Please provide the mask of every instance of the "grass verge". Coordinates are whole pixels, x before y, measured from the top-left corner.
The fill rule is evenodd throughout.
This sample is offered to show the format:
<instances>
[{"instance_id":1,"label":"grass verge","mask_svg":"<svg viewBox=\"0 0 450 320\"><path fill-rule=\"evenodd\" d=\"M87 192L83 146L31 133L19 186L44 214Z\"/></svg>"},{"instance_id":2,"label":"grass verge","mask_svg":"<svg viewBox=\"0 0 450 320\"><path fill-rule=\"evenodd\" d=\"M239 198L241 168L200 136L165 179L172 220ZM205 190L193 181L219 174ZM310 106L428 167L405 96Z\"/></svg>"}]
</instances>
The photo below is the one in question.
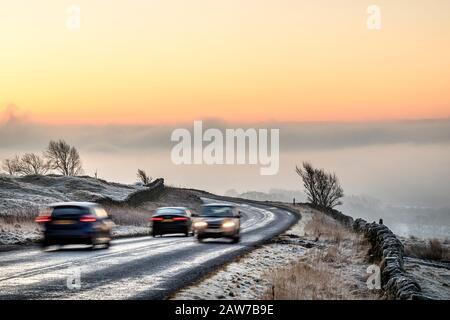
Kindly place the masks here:
<instances>
[{"instance_id":1,"label":"grass verge","mask_svg":"<svg viewBox=\"0 0 450 320\"><path fill-rule=\"evenodd\" d=\"M344 300L367 299L379 299L379 294L368 289L365 283L368 276L365 272L367 265L366 258L370 246L364 238L323 213L316 212L312 218L305 226L306 237L316 242L320 245L311 249L299 260L284 268L273 270L267 275L270 280L271 286L261 298L265 299L290 300Z\"/></svg>"}]
</instances>

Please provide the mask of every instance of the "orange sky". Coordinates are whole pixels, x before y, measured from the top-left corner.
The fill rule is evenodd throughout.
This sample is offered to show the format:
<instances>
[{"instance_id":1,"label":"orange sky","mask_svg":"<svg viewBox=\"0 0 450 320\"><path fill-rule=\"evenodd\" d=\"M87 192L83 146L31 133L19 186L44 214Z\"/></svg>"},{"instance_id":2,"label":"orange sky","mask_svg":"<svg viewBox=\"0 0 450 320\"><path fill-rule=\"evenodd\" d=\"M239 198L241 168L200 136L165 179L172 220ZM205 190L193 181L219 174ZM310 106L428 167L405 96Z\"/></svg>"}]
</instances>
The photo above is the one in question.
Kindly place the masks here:
<instances>
[{"instance_id":1,"label":"orange sky","mask_svg":"<svg viewBox=\"0 0 450 320\"><path fill-rule=\"evenodd\" d=\"M190 1L180 0L128 1L86 0L56 1L2 0L0 7L0 108L13 104L26 111L34 121L54 123L150 123L184 121L193 119L220 118L231 121L310 121L347 121L426 118L450 117L450 0L375 1L335 0L304 1L296 0L231 0L223 1L201 0ZM367 7L374 3L380 6L382 15L382 31L371 31L366 28ZM66 28L66 7L70 4L78 4L81 9L81 28L73 32Z\"/></svg>"}]
</instances>

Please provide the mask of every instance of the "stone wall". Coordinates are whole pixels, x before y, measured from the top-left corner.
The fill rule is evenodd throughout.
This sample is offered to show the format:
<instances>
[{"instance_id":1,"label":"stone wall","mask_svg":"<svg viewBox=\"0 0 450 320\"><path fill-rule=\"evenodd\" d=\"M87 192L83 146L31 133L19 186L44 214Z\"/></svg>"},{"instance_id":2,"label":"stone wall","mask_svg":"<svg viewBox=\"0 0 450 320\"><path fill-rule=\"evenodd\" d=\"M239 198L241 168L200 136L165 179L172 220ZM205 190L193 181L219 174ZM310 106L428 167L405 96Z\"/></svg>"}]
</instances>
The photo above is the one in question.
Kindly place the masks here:
<instances>
[{"instance_id":1,"label":"stone wall","mask_svg":"<svg viewBox=\"0 0 450 320\"><path fill-rule=\"evenodd\" d=\"M368 223L362 219L356 219L353 224L353 227L356 232L364 233L371 245L371 249L370 254L373 259L381 262L381 280L382 288L388 298L404 300L413 299L427 299L422 293L421 288L418 283L407 274L404 269L403 264L404 248L402 243L392 231L385 225L374 223Z\"/></svg>"},{"instance_id":2,"label":"stone wall","mask_svg":"<svg viewBox=\"0 0 450 320\"><path fill-rule=\"evenodd\" d=\"M318 210L331 217L335 220L339 222L343 225L347 227L351 228L354 222L353 218L347 215L346 215L339 211L335 209L329 208L327 208L309 203L305 203L304 205L306 205L314 209Z\"/></svg>"},{"instance_id":3,"label":"stone wall","mask_svg":"<svg viewBox=\"0 0 450 320\"><path fill-rule=\"evenodd\" d=\"M119 201L108 198L104 198L100 199L96 202L103 205L124 205L137 206L145 202L150 201L157 199L164 189L164 179L160 178L150 183L145 186L146 188L142 190L137 191L131 194L123 201Z\"/></svg>"}]
</instances>

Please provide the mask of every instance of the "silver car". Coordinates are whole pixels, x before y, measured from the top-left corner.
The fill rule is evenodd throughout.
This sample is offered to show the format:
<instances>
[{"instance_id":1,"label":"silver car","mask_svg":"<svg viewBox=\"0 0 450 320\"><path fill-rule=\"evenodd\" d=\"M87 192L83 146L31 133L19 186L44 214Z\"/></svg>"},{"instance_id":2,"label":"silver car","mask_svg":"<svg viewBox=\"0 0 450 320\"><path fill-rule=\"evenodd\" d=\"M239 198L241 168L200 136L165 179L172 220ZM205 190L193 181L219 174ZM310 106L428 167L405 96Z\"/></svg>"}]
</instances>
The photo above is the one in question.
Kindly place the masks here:
<instances>
[{"instance_id":1,"label":"silver car","mask_svg":"<svg viewBox=\"0 0 450 320\"><path fill-rule=\"evenodd\" d=\"M233 243L238 243L240 240L240 223L241 215L239 209L235 205L227 204L214 203L212 204L207 204L202 206L200 214L193 215L195 218L193 225L198 241L202 241L206 238L222 238L224 237L232 239Z\"/></svg>"}]
</instances>

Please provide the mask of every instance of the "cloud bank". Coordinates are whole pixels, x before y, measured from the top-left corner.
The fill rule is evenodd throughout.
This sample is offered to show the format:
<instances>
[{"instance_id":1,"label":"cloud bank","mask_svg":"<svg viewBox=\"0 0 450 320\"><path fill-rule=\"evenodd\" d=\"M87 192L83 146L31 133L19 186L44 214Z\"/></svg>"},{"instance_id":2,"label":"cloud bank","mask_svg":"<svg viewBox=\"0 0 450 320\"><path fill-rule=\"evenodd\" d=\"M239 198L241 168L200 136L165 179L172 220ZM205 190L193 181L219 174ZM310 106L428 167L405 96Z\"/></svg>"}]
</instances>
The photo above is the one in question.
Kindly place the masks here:
<instances>
[{"instance_id":1,"label":"cloud bank","mask_svg":"<svg viewBox=\"0 0 450 320\"><path fill-rule=\"evenodd\" d=\"M358 123L313 123L309 122L285 123L287 122L242 124L212 120L204 120L204 129L211 128L223 129L228 128L280 128L280 148L282 152L354 148L378 145L413 144L421 145L434 144L450 144L450 119L443 120L426 120ZM4 121L0 122L0 149L18 148L23 149L32 149L44 147L50 139L63 138L82 149L94 152L116 152L122 150L166 150L172 147L170 136L173 130L179 128L185 128L192 130L193 123L182 123L170 126L164 125L104 125L100 126L86 125L45 125L28 121L27 117L21 114L13 107L8 107L0 117Z\"/></svg>"}]
</instances>

